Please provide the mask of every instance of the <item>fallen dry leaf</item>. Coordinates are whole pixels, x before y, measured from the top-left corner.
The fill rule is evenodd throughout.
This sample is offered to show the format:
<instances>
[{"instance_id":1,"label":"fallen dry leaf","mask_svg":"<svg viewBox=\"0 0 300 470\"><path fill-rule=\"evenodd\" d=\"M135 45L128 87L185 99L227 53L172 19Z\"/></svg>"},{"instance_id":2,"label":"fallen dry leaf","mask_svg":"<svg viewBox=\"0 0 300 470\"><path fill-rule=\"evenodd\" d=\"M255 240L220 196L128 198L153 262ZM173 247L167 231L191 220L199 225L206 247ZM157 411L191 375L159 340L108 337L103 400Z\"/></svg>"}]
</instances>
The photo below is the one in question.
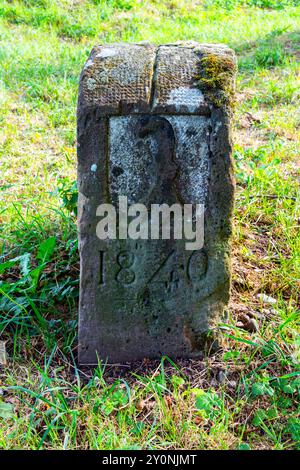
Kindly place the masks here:
<instances>
[{"instance_id":1,"label":"fallen dry leaf","mask_svg":"<svg viewBox=\"0 0 300 470\"><path fill-rule=\"evenodd\" d=\"M136 408L140 411L141 411L146 407L146 403L145 400L141 400L137 403Z\"/></svg>"},{"instance_id":2,"label":"fallen dry leaf","mask_svg":"<svg viewBox=\"0 0 300 470\"><path fill-rule=\"evenodd\" d=\"M169 395L168 395L164 397L165 405L166 403L167 407L171 408L173 400L171 396Z\"/></svg>"}]
</instances>

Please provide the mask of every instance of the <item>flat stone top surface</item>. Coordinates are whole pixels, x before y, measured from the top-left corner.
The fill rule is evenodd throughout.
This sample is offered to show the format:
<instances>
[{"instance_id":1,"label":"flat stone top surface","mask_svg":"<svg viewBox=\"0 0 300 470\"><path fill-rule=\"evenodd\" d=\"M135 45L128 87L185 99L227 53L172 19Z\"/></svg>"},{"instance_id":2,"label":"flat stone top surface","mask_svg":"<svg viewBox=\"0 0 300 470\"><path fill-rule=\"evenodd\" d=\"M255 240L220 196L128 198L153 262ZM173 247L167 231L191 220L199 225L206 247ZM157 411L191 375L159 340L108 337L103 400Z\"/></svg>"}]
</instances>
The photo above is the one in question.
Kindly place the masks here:
<instances>
[{"instance_id":1,"label":"flat stone top surface","mask_svg":"<svg viewBox=\"0 0 300 470\"><path fill-rule=\"evenodd\" d=\"M209 102L199 84L202 66L201 59L208 55L220 58L225 58L235 64L234 52L225 45L200 44L193 42L189 42L157 46L145 43L137 44L118 44L102 45L94 47L83 69L80 80L79 101L79 109L96 106L101 115L110 115L143 113L178 114L209 114Z\"/></svg>"}]
</instances>

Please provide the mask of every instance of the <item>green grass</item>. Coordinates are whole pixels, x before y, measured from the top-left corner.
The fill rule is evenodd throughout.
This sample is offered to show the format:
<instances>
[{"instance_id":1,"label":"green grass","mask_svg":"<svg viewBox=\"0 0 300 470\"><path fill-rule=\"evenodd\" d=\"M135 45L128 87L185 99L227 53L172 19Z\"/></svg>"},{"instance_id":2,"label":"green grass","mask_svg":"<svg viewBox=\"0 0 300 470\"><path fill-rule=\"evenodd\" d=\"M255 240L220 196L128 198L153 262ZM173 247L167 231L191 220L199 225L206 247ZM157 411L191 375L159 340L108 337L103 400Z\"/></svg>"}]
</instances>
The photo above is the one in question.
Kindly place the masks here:
<instances>
[{"instance_id":1,"label":"green grass","mask_svg":"<svg viewBox=\"0 0 300 470\"><path fill-rule=\"evenodd\" d=\"M300 251L299 228L299 108L300 6L298 0L208 0L187 2L182 0L157 1L115 0L58 1L42 0L4 1L0 5L0 84L1 232L0 339L6 343L9 359L7 366L0 367L0 448L58 449L166 449L170 448L205 449L300 449L299 394L299 293ZM78 370L76 363L76 323L79 273L75 222L76 192L75 112L79 73L93 45L104 42L145 40L160 43L184 39L226 43L237 51L239 64L234 132L237 190L235 220L232 297L226 323L221 324L224 340L223 351L200 361L177 361L176 365L169 359L117 368L101 365L95 370ZM254 332L249 331L249 324L255 325Z\"/></svg>"}]
</instances>

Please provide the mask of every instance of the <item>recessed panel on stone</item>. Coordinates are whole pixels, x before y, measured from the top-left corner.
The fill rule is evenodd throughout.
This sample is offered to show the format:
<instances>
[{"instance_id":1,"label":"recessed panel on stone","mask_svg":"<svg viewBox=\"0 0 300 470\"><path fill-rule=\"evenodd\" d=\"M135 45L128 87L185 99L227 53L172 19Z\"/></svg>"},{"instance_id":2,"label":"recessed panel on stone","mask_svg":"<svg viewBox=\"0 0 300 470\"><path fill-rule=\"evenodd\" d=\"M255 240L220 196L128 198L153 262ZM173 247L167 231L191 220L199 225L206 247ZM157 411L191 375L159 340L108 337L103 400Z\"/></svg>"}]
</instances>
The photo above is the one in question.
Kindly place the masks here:
<instances>
[{"instance_id":1,"label":"recessed panel on stone","mask_svg":"<svg viewBox=\"0 0 300 470\"><path fill-rule=\"evenodd\" d=\"M99 359L113 364L167 355L172 358L183 357L198 357L206 348L217 344L217 324L228 302L230 281L230 239L234 184L232 174L230 131L230 112L226 106L217 107L197 80L201 63L201 45L194 43L157 46L147 44L100 46L94 49L82 73L78 105L78 165L79 211L78 222L80 259L79 360L81 364L96 364ZM153 204L204 205L204 246L196 250L186 250L186 239L133 239L129 238L102 240L97 236L97 207L101 204L110 204L118 209L119 196L127 196L128 205L142 204L149 209L149 233L151 221L151 208ZM224 53L222 48L205 45L202 53ZM226 56L235 60L230 50L225 49Z\"/></svg>"}]
</instances>

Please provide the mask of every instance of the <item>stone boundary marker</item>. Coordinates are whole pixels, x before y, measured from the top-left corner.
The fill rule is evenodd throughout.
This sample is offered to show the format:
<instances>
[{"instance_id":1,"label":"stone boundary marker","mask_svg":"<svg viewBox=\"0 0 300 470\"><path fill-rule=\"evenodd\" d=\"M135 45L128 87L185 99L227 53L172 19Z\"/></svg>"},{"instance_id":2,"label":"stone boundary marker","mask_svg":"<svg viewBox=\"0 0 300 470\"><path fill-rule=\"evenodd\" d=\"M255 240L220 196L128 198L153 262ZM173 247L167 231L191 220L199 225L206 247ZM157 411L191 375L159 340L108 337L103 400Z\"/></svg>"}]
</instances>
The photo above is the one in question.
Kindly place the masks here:
<instances>
[{"instance_id":1,"label":"stone boundary marker","mask_svg":"<svg viewBox=\"0 0 300 470\"><path fill-rule=\"evenodd\" d=\"M230 242L234 189L231 154L230 125L231 110L233 105L236 64L234 53L225 46L194 43L190 42L157 46L144 43L134 45L116 44L94 47L81 73L78 103L78 221L80 257L79 360L81 364L97 364L98 358L109 363L119 363L147 358L172 357L198 357L205 350L216 346L218 337L216 326L228 302L230 283ZM204 245L201 250L187 251L183 240L99 240L96 235L97 222L96 209L101 203L110 203L117 206L119 196L128 196L128 204L142 203L148 206L155 203L205 204Z\"/></svg>"}]
</instances>

